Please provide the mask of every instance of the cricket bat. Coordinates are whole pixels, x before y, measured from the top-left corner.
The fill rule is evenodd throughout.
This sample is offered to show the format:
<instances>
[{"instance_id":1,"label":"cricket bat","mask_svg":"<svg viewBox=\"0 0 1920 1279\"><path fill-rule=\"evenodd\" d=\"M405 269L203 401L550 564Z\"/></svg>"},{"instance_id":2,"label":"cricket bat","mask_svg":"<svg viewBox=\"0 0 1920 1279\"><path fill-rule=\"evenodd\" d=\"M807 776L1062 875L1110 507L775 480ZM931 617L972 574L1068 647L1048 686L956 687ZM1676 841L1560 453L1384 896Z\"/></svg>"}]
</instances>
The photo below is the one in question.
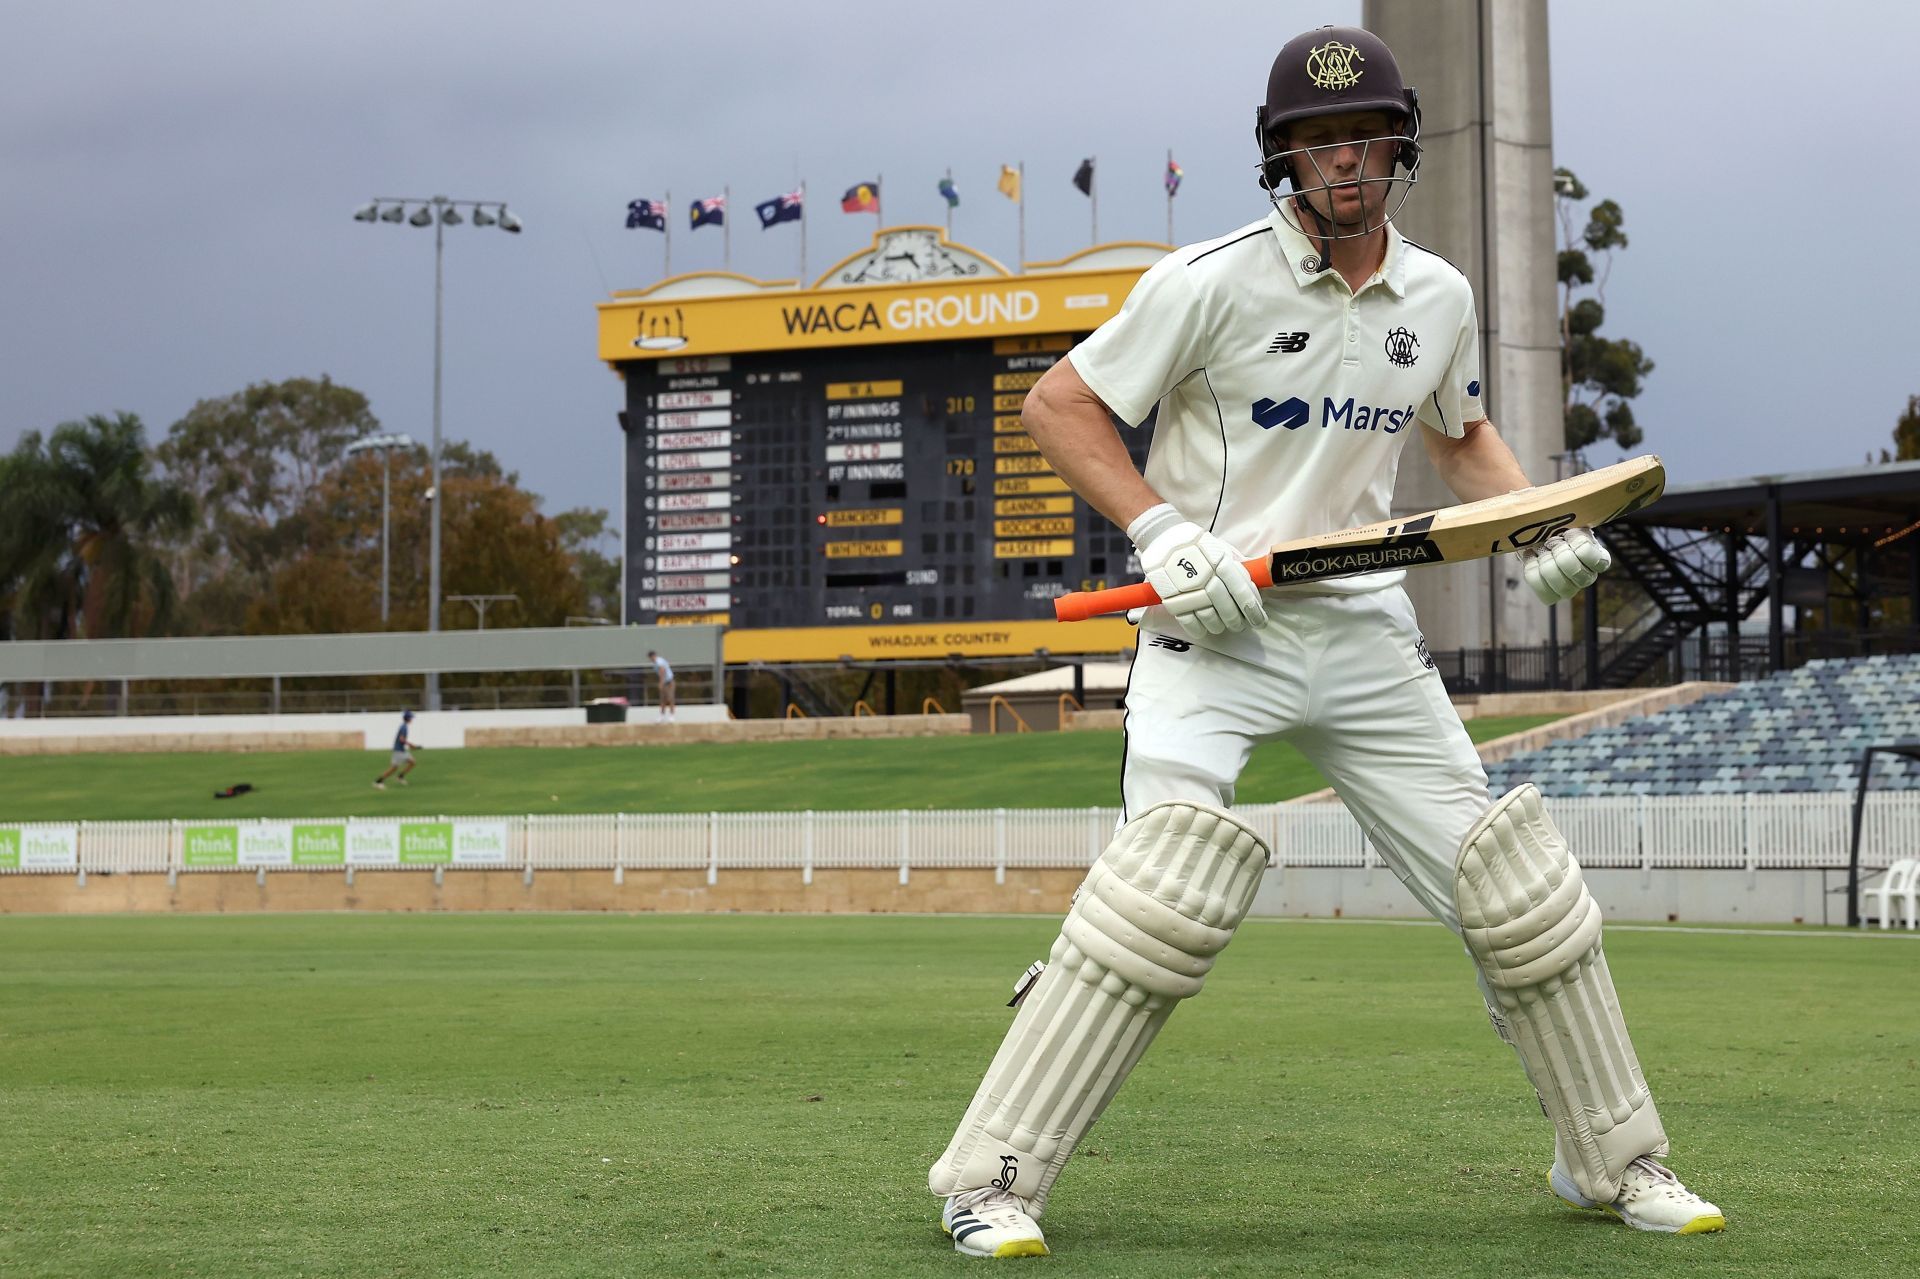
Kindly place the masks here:
<instances>
[{"instance_id":1,"label":"cricket bat","mask_svg":"<svg viewBox=\"0 0 1920 1279\"><path fill-rule=\"evenodd\" d=\"M1279 543L1265 555L1244 563L1256 586L1263 588L1436 563L1457 563L1525 549L1565 528L1598 526L1651 504L1664 492L1664 469L1658 456L1648 455L1560 481L1400 519ZM1160 599L1153 587L1145 582L1105 590L1067 593L1053 600L1059 621L1075 621L1151 605Z\"/></svg>"}]
</instances>

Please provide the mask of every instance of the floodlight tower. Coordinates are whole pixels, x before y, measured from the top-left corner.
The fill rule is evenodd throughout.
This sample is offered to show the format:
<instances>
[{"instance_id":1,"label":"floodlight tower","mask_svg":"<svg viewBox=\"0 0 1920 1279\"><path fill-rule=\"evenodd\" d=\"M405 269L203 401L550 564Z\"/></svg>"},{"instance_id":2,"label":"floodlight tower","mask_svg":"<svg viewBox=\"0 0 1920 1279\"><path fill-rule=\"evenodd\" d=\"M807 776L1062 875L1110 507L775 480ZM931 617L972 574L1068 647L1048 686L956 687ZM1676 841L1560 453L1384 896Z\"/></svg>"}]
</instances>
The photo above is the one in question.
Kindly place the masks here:
<instances>
[{"instance_id":1,"label":"floodlight tower","mask_svg":"<svg viewBox=\"0 0 1920 1279\"><path fill-rule=\"evenodd\" d=\"M376 197L353 214L354 220L367 223L407 223L418 228L435 227L435 301L431 475L429 498L432 505L430 544L429 631L440 630L441 535L442 519L441 482L441 438L444 226L463 224L459 208L471 208L471 221L477 227L495 226L517 235L524 226L502 201L453 200L437 195L428 199L409 197ZM437 672L427 674L426 707L431 710L439 709L439 688ZM405 212L409 205L418 206L410 216Z\"/></svg>"}]
</instances>

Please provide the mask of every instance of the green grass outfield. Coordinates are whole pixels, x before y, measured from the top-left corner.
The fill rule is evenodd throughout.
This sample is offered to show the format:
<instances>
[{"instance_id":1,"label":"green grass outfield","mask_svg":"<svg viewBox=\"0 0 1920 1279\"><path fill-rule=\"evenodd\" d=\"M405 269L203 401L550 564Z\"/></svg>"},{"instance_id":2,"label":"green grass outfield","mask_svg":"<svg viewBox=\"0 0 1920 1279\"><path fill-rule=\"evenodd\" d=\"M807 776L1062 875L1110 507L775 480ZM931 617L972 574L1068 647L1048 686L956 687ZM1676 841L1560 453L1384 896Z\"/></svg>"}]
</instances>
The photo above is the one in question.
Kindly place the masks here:
<instances>
[{"instance_id":1,"label":"green grass outfield","mask_svg":"<svg viewBox=\"0 0 1920 1279\"><path fill-rule=\"evenodd\" d=\"M420 751L410 786L375 792L370 783L386 766L387 752L351 751L246 754L180 754L11 757L0 763L0 818L20 821L592 812L750 811L1081 806L1117 804L1122 733L1092 732L607 748L500 748ZM1273 744L1257 750L1238 788L1241 803L1286 799L1324 786L1317 772L1291 746ZM1466 724L1476 742L1516 732L1557 717L1476 718ZM258 791L234 800L213 800L214 791L245 780Z\"/></svg>"},{"instance_id":2,"label":"green grass outfield","mask_svg":"<svg viewBox=\"0 0 1920 1279\"><path fill-rule=\"evenodd\" d=\"M21 918L0 926L0 1271L17 1276L557 1277L980 1274L987 1264L952 1255L923 1184L1008 1021L1007 984L1052 939L1054 920L995 918L594 916ZM1550 1136L1514 1060L1489 1030L1459 945L1437 926L1256 921L1246 925L1199 998L1181 1010L1066 1174L1044 1222L1057 1255L1018 1269L1055 1276L1768 1276L1920 1274L1920 943L1903 937L1614 930L1608 951L1684 1176L1728 1212L1725 1236L1649 1236L1558 1205L1544 1190Z\"/></svg>"}]
</instances>

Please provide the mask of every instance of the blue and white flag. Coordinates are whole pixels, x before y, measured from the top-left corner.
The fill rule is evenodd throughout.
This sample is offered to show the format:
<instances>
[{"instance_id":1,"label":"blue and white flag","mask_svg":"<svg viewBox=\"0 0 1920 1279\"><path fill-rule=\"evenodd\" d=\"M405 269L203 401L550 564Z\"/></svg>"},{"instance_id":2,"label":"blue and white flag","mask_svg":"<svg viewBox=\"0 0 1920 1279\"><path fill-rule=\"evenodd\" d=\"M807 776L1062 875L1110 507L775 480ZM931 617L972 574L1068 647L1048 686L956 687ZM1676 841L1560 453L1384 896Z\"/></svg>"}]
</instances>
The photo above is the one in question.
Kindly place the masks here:
<instances>
[{"instance_id":1,"label":"blue and white flag","mask_svg":"<svg viewBox=\"0 0 1920 1279\"><path fill-rule=\"evenodd\" d=\"M803 217L804 199L804 190L798 189L757 204L754 208L764 230L780 223L799 220Z\"/></svg>"},{"instance_id":2,"label":"blue and white flag","mask_svg":"<svg viewBox=\"0 0 1920 1279\"><path fill-rule=\"evenodd\" d=\"M666 228L666 209L663 202L646 199L637 199L630 202L628 206L626 225L627 229L651 229L664 232Z\"/></svg>"}]
</instances>

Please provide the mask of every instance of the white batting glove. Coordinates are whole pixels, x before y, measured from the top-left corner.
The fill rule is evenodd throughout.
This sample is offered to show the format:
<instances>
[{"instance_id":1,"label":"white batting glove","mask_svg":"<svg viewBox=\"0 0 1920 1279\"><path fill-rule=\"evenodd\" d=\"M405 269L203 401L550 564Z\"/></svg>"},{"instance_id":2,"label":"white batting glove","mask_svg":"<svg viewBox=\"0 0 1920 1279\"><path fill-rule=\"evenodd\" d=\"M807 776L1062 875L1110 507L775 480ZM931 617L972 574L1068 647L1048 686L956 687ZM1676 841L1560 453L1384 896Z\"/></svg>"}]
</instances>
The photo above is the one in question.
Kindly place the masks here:
<instances>
[{"instance_id":1,"label":"white batting glove","mask_svg":"<svg viewBox=\"0 0 1920 1279\"><path fill-rule=\"evenodd\" d=\"M1589 529L1576 527L1557 532L1536 545L1520 552L1521 565L1526 582L1543 604L1553 605L1571 598L1592 584L1612 563L1611 555Z\"/></svg>"},{"instance_id":2,"label":"white batting glove","mask_svg":"<svg viewBox=\"0 0 1920 1279\"><path fill-rule=\"evenodd\" d=\"M1161 503L1138 516L1127 531L1138 551L1144 574L1176 621L1191 638L1197 638L1263 626L1267 617L1258 591L1233 547L1183 517L1171 504Z\"/></svg>"}]
</instances>

